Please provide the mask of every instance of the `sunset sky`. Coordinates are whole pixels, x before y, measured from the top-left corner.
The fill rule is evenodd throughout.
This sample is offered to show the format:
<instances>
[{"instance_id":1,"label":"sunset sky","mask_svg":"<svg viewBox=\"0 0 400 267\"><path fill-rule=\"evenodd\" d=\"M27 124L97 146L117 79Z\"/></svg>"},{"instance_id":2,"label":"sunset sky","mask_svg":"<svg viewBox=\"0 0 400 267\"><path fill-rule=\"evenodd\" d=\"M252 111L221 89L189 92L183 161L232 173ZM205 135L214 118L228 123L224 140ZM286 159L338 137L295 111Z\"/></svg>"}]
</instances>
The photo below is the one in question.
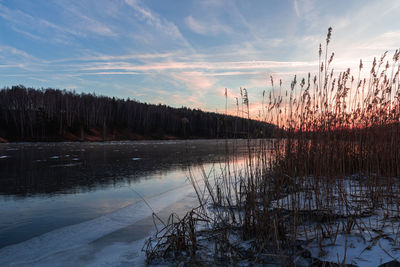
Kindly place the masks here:
<instances>
[{"instance_id":1,"label":"sunset sky","mask_svg":"<svg viewBox=\"0 0 400 267\"><path fill-rule=\"evenodd\" d=\"M339 71L349 67L357 66L361 57L366 67L370 67L373 56L379 56L387 50L391 52L400 47L400 1L387 0L371 1L359 0L321 1L307 0L227 1L207 0L203 1L169 0L89 0L81 1L59 0L12 0L0 0L0 87L22 84L29 87L71 89L77 92L93 92L104 95L135 99L143 102L167 104L176 107L184 106L222 112L225 106L224 88L229 88L229 107L233 108L240 86L249 90L250 103L261 102L262 90L271 91L269 76L283 80L286 85L296 73L301 77L318 70L318 44L325 41L328 26L334 27L330 50L335 52L334 68Z\"/></svg>"}]
</instances>

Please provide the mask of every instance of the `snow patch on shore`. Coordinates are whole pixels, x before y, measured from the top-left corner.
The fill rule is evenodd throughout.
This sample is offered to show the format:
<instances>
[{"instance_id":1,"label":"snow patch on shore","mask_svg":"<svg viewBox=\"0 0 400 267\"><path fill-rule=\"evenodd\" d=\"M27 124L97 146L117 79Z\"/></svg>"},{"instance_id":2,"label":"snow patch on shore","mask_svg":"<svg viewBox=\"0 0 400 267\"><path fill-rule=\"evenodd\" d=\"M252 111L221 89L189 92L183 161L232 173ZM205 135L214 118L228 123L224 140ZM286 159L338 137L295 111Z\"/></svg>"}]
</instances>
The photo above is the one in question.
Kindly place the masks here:
<instances>
[{"instance_id":1,"label":"snow patch on shore","mask_svg":"<svg viewBox=\"0 0 400 267\"><path fill-rule=\"evenodd\" d=\"M378 237L366 241L359 235L353 234L345 236L347 235L340 234L337 238L335 245L331 245L329 240L323 240L323 252L321 253L319 246L317 242L313 242L306 247L311 253L313 257L318 258L322 260L340 264L343 263L366 267L376 267L380 265L400 258L400 252L398 248L398 244L396 244L389 238L378 238Z\"/></svg>"}]
</instances>

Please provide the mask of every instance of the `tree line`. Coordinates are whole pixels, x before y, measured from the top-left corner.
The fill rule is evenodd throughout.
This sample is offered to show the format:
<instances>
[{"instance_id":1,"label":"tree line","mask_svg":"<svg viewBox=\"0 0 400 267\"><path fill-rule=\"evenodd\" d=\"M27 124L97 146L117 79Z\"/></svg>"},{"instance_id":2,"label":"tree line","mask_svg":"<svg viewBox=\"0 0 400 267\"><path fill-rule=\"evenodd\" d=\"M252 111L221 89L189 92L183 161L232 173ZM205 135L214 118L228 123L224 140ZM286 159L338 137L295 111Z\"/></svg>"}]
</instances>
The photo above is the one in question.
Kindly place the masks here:
<instances>
[{"instance_id":1,"label":"tree line","mask_svg":"<svg viewBox=\"0 0 400 267\"><path fill-rule=\"evenodd\" d=\"M194 109L184 107L180 108L174 108L161 104L157 105L139 102L135 100L110 97L84 93L79 94L73 91L54 89L43 89L27 88L19 84L18 86L6 87L0 90L0 138L10 141L52 141L75 140L123 140L146 139L162 139L177 138L181 139L194 138L220 138L269 137L272 133L272 126L263 122Z\"/></svg>"}]
</instances>

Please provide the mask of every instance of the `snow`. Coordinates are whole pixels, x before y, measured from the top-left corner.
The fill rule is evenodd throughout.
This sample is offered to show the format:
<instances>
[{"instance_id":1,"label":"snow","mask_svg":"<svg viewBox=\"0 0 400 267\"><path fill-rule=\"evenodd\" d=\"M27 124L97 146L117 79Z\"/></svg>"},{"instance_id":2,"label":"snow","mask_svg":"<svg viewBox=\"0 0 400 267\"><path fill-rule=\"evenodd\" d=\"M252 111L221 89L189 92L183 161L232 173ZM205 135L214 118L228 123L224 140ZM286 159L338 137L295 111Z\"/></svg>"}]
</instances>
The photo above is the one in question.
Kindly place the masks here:
<instances>
[{"instance_id":1,"label":"snow","mask_svg":"<svg viewBox=\"0 0 400 267\"><path fill-rule=\"evenodd\" d=\"M58 159L60 157L58 156L54 156L50 157L50 159Z\"/></svg>"},{"instance_id":2,"label":"snow","mask_svg":"<svg viewBox=\"0 0 400 267\"><path fill-rule=\"evenodd\" d=\"M140 158L135 157L131 159L134 161L137 161L142 159Z\"/></svg>"},{"instance_id":3,"label":"snow","mask_svg":"<svg viewBox=\"0 0 400 267\"><path fill-rule=\"evenodd\" d=\"M313 257L327 262L351 264L358 266L378 266L396 259L400 261L400 231L399 210L395 203L389 202L382 202L380 206L373 207L367 188L362 179L354 179L350 176L347 180L336 180L329 195L324 191L326 187L320 186L321 190L302 191L290 194L272 203L272 208L279 208L288 210L307 211L317 211L337 216L338 219L324 224L333 231L333 235L329 238L318 240L316 232L320 226L315 222L311 222L306 225L299 226L297 235L298 239L311 241L305 248L310 251ZM384 192L391 192L398 195L398 188L393 188L389 191L386 185L382 184L379 188ZM347 234L343 230L353 219L354 225ZM315 179L311 177L303 181L307 183L316 183ZM304 183L302 188L307 188Z\"/></svg>"},{"instance_id":4,"label":"snow","mask_svg":"<svg viewBox=\"0 0 400 267\"><path fill-rule=\"evenodd\" d=\"M378 266L396 259L400 259L399 241L400 227L400 222L397 217L387 218L387 213L380 209L377 209L374 215L357 218L357 224L361 226L361 229L357 228L353 229L349 234L339 233L333 245L331 239L326 239L322 241L322 252L318 244L315 240L306 246L313 256L322 260L339 263L353 264L359 266Z\"/></svg>"},{"instance_id":5,"label":"snow","mask_svg":"<svg viewBox=\"0 0 400 267\"><path fill-rule=\"evenodd\" d=\"M0 159L4 159L10 157L7 155L2 155L1 154Z\"/></svg>"},{"instance_id":6,"label":"snow","mask_svg":"<svg viewBox=\"0 0 400 267\"><path fill-rule=\"evenodd\" d=\"M376 243L371 239L372 245L369 249L370 242L366 241L358 235L353 234L348 236L344 235L338 235L335 245L329 245L328 240L324 240L323 244L324 246L322 255L318 245L316 242L311 243L307 248L311 253L313 257L326 261L337 263L342 263L345 258L344 264L352 264L365 267L376 267L384 263L386 263L395 259L400 260L400 252L397 246L390 239L382 238L376 239Z\"/></svg>"}]
</instances>

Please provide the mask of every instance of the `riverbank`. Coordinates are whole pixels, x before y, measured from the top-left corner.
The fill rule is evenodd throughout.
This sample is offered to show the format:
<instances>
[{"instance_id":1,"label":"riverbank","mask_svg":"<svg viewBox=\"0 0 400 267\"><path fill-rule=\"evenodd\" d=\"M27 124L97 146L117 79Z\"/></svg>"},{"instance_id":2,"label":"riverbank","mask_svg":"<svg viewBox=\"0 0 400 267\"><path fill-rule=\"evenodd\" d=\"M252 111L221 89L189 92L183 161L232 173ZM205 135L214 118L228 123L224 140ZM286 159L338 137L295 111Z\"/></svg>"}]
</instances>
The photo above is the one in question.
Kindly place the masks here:
<instances>
[{"instance_id":1,"label":"riverbank","mask_svg":"<svg viewBox=\"0 0 400 267\"><path fill-rule=\"evenodd\" d=\"M145 247L148 263L156 265L178 264L216 266L250 266L254 265L281 266L397 266L400 255L399 245L400 241L400 213L398 199L400 180L394 178L366 177L362 175L356 175L341 179L333 180L310 177L297 177L297 189L287 191L282 198L268 198L274 194L273 190L263 192L256 189L255 198L251 198L248 189L244 189L243 199L240 195L240 188L250 188L254 181L240 180L237 175L230 178L230 186L226 177L217 177L212 184L210 177L203 176L204 187L198 186L196 181L192 182L201 204L187 213L183 218L172 217L167 225L146 241ZM246 163L241 168L231 169L225 164L226 173L239 173L247 168L243 173L253 174Z\"/></svg>"},{"instance_id":2,"label":"riverbank","mask_svg":"<svg viewBox=\"0 0 400 267\"><path fill-rule=\"evenodd\" d=\"M9 138L4 138L0 136L0 143L30 142L99 142L122 141L154 141L158 140L162 141L175 140L206 140L219 139L210 137L210 138L199 136L189 136L185 138L178 136L171 135L165 134L157 134L145 135L137 133L121 130L117 131L104 135L101 128L92 128L88 131L72 132L66 131L63 135L59 136L50 137L44 138L24 138L22 139L17 137ZM243 139L247 138L247 134L243 133L244 134L238 134L234 137L228 139Z\"/></svg>"},{"instance_id":3,"label":"riverbank","mask_svg":"<svg viewBox=\"0 0 400 267\"><path fill-rule=\"evenodd\" d=\"M21 142L96 142L119 141L132 141L155 140L178 140L182 139L177 136L165 135L158 134L152 135L142 135L137 133L124 131L114 131L108 134L104 134L101 128L92 128L86 131L75 132L65 131L62 135L58 136L43 138L26 138L22 139L17 137L5 139L0 136L0 143ZM201 139L199 138L191 138L194 139Z\"/></svg>"}]
</instances>

